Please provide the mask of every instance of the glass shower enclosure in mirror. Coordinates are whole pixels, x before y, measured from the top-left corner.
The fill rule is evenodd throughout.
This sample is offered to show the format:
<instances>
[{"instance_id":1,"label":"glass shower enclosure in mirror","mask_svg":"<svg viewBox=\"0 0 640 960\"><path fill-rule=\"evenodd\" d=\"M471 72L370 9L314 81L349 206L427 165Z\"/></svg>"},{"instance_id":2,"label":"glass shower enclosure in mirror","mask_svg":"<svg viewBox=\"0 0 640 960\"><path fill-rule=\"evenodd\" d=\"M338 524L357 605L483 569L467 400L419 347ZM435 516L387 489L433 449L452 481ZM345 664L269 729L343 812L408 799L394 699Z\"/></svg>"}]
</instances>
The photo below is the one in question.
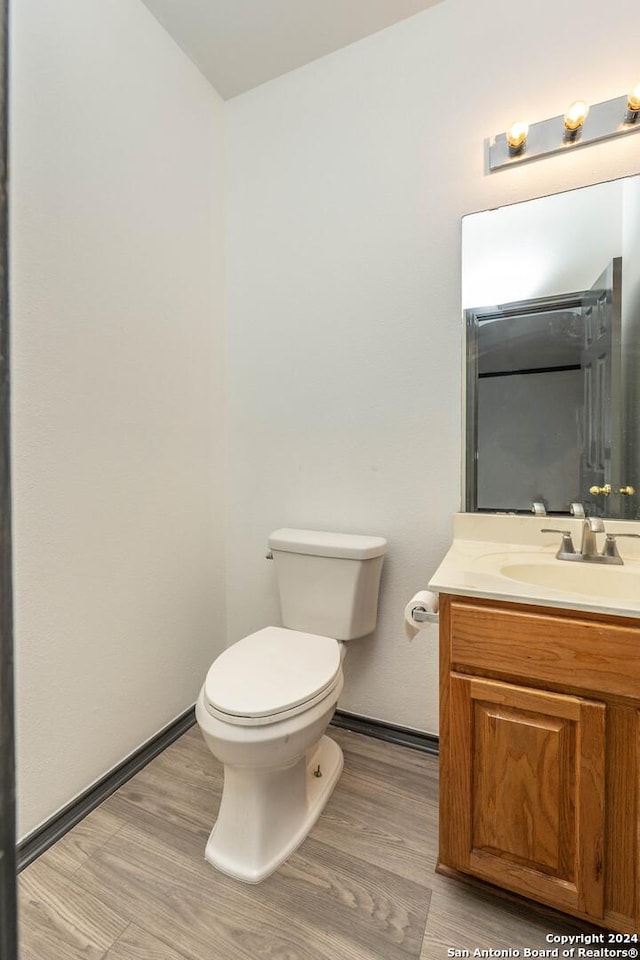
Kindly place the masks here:
<instances>
[{"instance_id":1,"label":"glass shower enclosure in mirror","mask_svg":"<svg viewBox=\"0 0 640 960\"><path fill-rule=\"evenodd\" d=\"M466 216L462 226L462 295L466 341L466 408L465 509L469 511L570 513L640 520L640 175Z\"/></svg>"}]
</instances>

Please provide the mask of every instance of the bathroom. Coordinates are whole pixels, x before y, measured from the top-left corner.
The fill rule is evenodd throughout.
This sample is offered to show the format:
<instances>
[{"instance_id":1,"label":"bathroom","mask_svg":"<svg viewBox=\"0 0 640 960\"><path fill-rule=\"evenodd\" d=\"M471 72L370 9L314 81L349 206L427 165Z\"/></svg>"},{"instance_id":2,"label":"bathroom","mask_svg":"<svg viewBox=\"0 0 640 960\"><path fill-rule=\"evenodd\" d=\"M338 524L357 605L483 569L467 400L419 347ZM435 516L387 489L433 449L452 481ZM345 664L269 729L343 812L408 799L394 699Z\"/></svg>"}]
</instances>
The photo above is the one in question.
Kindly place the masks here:
<instances>
[{"instance_id":1,"label":"bathroom","mask_svg":"<svg viewBox=\"0 0 640 960\"><path fill-rule=\"evenodd\" d=\"M20 0L11 11L11 204L12 476L18 811L18 837L25 837L191 706L211 661L228 643L279 618L272 566L265 560L266 536L280 526L380 535L387 539L377 632L348 651L341 712L431 735L437 735L437 649L429 630L409 642L401 624L406 599L429 580L451 543L452 515L461 508L463 343L460 261L461 219L470 213L639 173L638 138L614 140L488 175L484 142L524 112L534 121L559 114L570 100L605 101L637 82L637 55L630 0L608 4L540 2L529 8L498 1L447 0L267 82L223 99L139 0L95 4Z\"/></svg>"}]
</instances>

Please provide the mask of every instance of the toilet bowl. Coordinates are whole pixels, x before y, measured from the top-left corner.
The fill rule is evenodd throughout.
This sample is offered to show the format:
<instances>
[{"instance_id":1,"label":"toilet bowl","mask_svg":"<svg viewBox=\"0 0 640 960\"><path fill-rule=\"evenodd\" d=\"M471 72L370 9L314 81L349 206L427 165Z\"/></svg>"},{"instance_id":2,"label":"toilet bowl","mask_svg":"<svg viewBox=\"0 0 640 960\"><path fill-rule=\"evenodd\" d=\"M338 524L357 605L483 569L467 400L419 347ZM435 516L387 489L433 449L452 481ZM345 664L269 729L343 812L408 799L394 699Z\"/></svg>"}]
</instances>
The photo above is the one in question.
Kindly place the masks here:
<instances>
[{"instance_id":1,"label":"toilet bowl","mask_svg":"<svg viewBox=\"0 0 640 960\"><path fill-rule=\"evenodd\" d=\"M283 528L271 534L268 543L276 571L283 627L266 627L237 641L225 650L210 667L196 703L196 718L210 751L224 764L223 794L217 818L206 845L205 856L209 863L224 873L247 882L258 883L276 869L305 838L321 812L339 778L344 763L340 747L325 734L343 686L342 661L347 641L368 635L375 629L380 576L386 542L384 538Z\"/></svg>"},{"instance_id":2,"label":"toilet bowl","mask_svg":"<svg viewBox=\"0 0 640 960\"><path fill-rule=\"evenodd\" d=\"M218 816L206 846L205 858L220 871L246 882L259 883L295 851L318 818L340 775L344 761L338 744L323 735L333 715L343 684L341 645L335 639L276 627L268 627L249 635L227 649L213 664L202 687L196 705L196 718L211 752L224 764L224 789Z\"/></svg>"}]
</instances>

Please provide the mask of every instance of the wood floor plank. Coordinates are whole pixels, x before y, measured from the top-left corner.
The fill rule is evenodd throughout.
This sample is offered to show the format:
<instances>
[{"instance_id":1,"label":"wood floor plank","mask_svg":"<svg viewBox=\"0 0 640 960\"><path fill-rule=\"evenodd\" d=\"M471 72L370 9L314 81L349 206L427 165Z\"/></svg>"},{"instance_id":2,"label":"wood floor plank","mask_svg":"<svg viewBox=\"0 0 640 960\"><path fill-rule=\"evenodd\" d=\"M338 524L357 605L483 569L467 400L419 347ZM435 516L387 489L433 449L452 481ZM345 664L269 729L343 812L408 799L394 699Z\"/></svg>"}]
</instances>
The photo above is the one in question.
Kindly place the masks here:
<instances>
[{"instance_id":1,"label":"wood floor plank","mask_svg":"<svg viewBox=\"0 0 640 960\"><path fill-rule=\"evenodd\" d=\"M219 958L288 956L309 958L348 957L357 960L418 960L428 901L421 887L379 870L371 871L367 865L307 841L306 854L296 853L285 867L258 886L242 884L215 871L202 859L195 861L163 842L132 826L124 829L80 870L86 886L169 943L172 935L189 958Z\"/></svg>"},{"instance_id":2,"label":"wood floor plank","mask_svg":"<svg viewBox=\"0 0 640 960\"><path fill-rule=\"evenodd\" d=\"M406 799L393 791L389 792L382 787L375 789L371 783L356 776L346 770L314 830L315 838L336 849L343 850L375 866L386 868L406 878L429 887L435 864L435 851L437 832L437 806L416 798Z\"/></svg>"},{"instance_id":3,"label":"wood floor plank","mask_svg":"<svg viewBox=\"0 0 640 960\"><path fill-rule=\"evenodd\" d=\"M397 790L403 794L426 799L438 803L438 762L436 757L417 750L359 734L339 728L330 727L327 734L342 747L346 768L355 775L365 777L388 790Z\"/></svg>"},{"instance_id":4,"label":"wood floor plank","mask_svg":"<svg viewBox=\"0 0 640 960\"><path fill-rule=\"evenodd\" d=\"M326 846L310 836L299 849L270 879L262 896L286 912L287 904L294 905L296 922L305 925L310 932L315 931L326 915L331 915L331 929L338 932L343 940L352 941L371 958L383 957L387 960L417 958L420 952L429 904L429 897L423 887L380 867L375 868L355 857ZM319 902L324 906L322 912L317 911Z\"/></svg>"},{"instance_id":5,"label":"wood floor plank","mask_svg":"<svg viewBox=\"0 0 640 960\"><path fill-rule=\"evenodd\" d=\"M43 862L67 875L71 875L104 843L127 822L114 812L102 805L91 812L85 818L44 853L41 858Z\"/></svg>"},{"instance_id":6,"label":"wood floor plank","mask_svg":"<svg viewBox=\"0 0 640 960\"><path fill-rule=\"evenodd\" d=\"M420 960L446 960L449 949L469 950L472 957L475 949L522 950L526 947L538 950L548 950L553 946L546 941L547 934L577 934L584 929L573 926L568 918L567 923L554 922L526 907L513 904L467 885L444 877L439 877L432 895Z\"/></svg>"},{"instance_id":7,"label":"wood floor plank","mask_svg":"<svg viewBox=\"0 0 640 960\"><path fill-rule=\"evenodd\" d=\"M173 945L190 960L250 960L254 957L269 956L269 942L274 950L278 949L286 928L279 916L274 923L271 911L258 911L251 899L251 888L223 876L210 868L201 855L197 859L189 857L134 825L128 825L79 870L85 888L98 896L104 896L114 909L120 909L133 921L169 945ZM316 957L309 951L309 960Z\"/></svg>"},{"instance_id":8,"label":"wood floor plank","mask_svg":"<svg viewBox=\"0 0 640 960\"><path fill-rule=\"evenodd\" d=\"M406 878L427 885L435 867L437 848L436 834L437 810L434 799L437 788L437 760L416 751L382 742L345 731L331 730L339 735L345 753L345 770L314 832L317 838L339 850L346 849L355 856L379 867L390 868ZM144 829L153 821L158 832L174 831L183 851L200 856L216 816L222 790L221 766L210 754L210 766L205 763L206 788L186 786L181 780L158 773L159 757L108 801L116 813ZM401 770L403 761L411 770L403 789L399 781L389 789L389 770ZM184 758L177 769L190 765ZM358 755L361 749L366 755L363 762Z\"/></svg>"},{"instance_id":9,"label":"wood floor plank","mask_svg":"<svg viewBox=\"0 0 640 960\"><path fill-rule=\"evenodd\" d=\"M400 799L404 807L420 810L425 803L437 808L438 798L438 758L415 750L376 740L371 744L372 738L339 730L330 730L330 734L342 747L345 760L344 773L351 779L362 781L363 787L367 784L372 792L382 791ZM401 761L408 753L406 775L403 776L402 767L395 755L396 750L402 753Z\"/></svg>"},{"instance_id":10,"label":"wood floor plank","mask_svg":"<svg viewBox=\"0 0 640 960\"><path fill-rule=\"evenodd\" d=\"M187 823L175 815L168 817L159 812L151 812L134 799L113 795L107 802L113 811L130 825L136 825L142 830L158 837L170 837L172 846L199 861L203 858L205 845L216 817L220 798L216 797L216 803L210 808L210 822L197 826L193 822Z\"/></svg>"},{"instance_id":11,"label":"wood floor plank","mask_svg":"<svg viewBox=\"0 0 640 960\"><path fill-rule=\"evenodd\" d=\"M185 783L189 783L199 789L210 784L215 788L221 788L223 777L223 765L211 753L206 745L197 727L197 737L193 735L183 737L174 742L153 761L154 770L176 777Z\"/></svg>"},{"instance_id":12,"label":"wood floor plank","mask_svg":"<svg viewBox=\"0 0 640 960\"><path fill-rule=\"evenodd\" d=\"M219 772L213 764L198 777L198 766L184 761L177 765L172 758L168 769L167 762L158 757L105 802L104 806L112 813L128 823L137 823L143 830L152 826L160 835L169 833L185 852L200 858L218 811L222 790L221 766ZM185 779L181 774L187 768L189 772Z\"/></svg>"},{"instance_id":13,"label":"wood floor plank","mask_svg":"<svg viewBox=\"0 0 640 960\"><path fill-rule=\"evenodd\" d=\"M128 926L126 930L105 955L104 960L185 960L184 954L179 953L173 948L168 946L151 934L132 923Z\"/></svg>"},{"instance_id":14,"label":"wood floor plank","mask_svg":"<svg viewBox=\"0 0 640 960\"><path fill-rule=\"evenodd\" d=\"M200 777L200 783L171 773L154 761L124 785L118 792L119 796L139 805L150 813L156 814L169 821L174 820L196 826L211 825L214 819L211 814L211 807L217 804L217 798L221 795L222 777Z\"/></svg>"},{"instance_id":15,"label":"wood floor plank","mask_svg":"<svg viewBox=\"0 0 640 960\"><path fill-rule=\"evenodd\" d=\"M339 729L329 730L345 753L345 770L310 836L279 870L260 885L246 885L220 874L204 861L204 847L218 810L223 784L223 766L210 754L198 728L194 726L35 863L21 877L23 960L263 960L441 960L449 949L543 947L550 923L531 910L515 906L435 873L437 850L437 760L425 754ZM568 921L562 932L576 930Z\"/></svg>"},{"instance_id":16,"label":"wood floor plank","mask_svg":"<svg viewBox=\"0 0 640 960\"><path fill-rule=\"evenodd\" d=\"M168 773L157 763L157 759L107 800L104 805L122 820L160 838L164 837L178 849L199 861L203 858L204 847L217 815L222 792L222 777L203 774L199 785Z\"/></svg>"},{"instance_id":17,"label":"wood floor plank","mask_svg":"<svg viewBox=\"0 0 640 960\"><path fill-rule=\"evenodd\" d=\"M101 960L107 950L127 928L129 922L86 890L73 879L61 873L40 859L20 873L18 888L20 931L20 960Z\"/></svg>"}]
</instances>

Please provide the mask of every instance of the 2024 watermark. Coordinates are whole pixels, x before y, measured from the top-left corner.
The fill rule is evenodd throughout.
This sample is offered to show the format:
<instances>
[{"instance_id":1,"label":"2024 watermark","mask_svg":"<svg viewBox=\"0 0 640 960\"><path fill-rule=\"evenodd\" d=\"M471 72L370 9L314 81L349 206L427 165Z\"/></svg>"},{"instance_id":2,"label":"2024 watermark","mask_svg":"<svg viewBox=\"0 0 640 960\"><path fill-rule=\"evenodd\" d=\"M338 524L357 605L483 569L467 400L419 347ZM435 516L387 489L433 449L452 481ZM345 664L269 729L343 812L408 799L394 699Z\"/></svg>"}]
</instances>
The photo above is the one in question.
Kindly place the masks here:
<instances>
[{"instance_id":1,"label":"2024 watermark","mask_svg":"<svg viewBox=\"0 0 640 960\"><path fill-rule=\"evenodd\" d=\"M638 934L601 933L566 935L560 934L547 934L545 939L550 946L539 948L530 947L499 949L486 948L464 949L449 947L447 951L447 958L497 958L497 960L512 960L512 958L560 958L572 958L572 960L587 960L591 958L599 960L606 958L638 958Z\"/></svg>"}]
</instances>

